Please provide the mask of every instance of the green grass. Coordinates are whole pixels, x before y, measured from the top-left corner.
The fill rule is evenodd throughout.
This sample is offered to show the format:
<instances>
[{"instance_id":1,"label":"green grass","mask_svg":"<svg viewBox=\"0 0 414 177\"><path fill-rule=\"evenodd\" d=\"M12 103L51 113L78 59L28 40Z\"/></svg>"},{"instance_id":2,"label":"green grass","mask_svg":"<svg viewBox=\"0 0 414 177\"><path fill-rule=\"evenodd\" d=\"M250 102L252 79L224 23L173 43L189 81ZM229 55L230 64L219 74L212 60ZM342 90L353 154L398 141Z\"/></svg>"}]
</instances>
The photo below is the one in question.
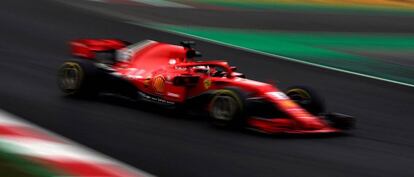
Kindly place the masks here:
<instances>
[{"instance_id":1,"label":"green grass","mask_svg":"<svg viewBox=\"0 0 414 177\"><path fill-rule=\"evenodd\" d=\"M4 159L0 159L0 174L1 176L14 177L32 177L34 176L27 173L28 172L23 171L20 169L14 166L8 162L3 160Z\"/></svg>"},{"instance_id":2,"label":"green grass","mask_svg":"<svg viewBox=\"0 0 414 177\"><path fill-rule=\"evenodd\" d=\"M230 8L246 9L267 10L280 10L310 12L319 12L342 13L351 13L373 14L371 13L380 14L407 15L414 15L414 9L398 8L392 8L385 6L343 6L333 5L315 4L293 3L283 3L277 2L269 3L265 3L255 2L257 3L238 1L214 0L191 0L191 2L195 2L200 4L211 5ZM187 2L190 0L173 0L179 2Z\"/></svg>"},{"instance_id":3,"label":"green grass","mask_svg":"<svg viewBox=\"0 0 414 177\"><path fill-rule=\"evenodd\" d=\"M164 25L158 25L158 28L179 32L205 38L259 51L288 57L298 59L303 61L350 71L396 81L410 84L414 84L414 68L365 56L354 54L361 51L375 51L406 52L414 52L414 35L400 35L361 33L341 33L319 32L294 32L272 31L261 31L214 28Z\"/></svg>"},{"instance_id":4,"label":"green grass","mask_svg":"<svg viewBox=\"0 0 414 177\"><path fill-rule=\"evenodd\" d=\"M29 161L21 157L1 151L0 152L0 176L5 177L52 177L57 176L58 173L55 172L50 169L47 169L43 167Z\"/></svg>"}]
</instances>

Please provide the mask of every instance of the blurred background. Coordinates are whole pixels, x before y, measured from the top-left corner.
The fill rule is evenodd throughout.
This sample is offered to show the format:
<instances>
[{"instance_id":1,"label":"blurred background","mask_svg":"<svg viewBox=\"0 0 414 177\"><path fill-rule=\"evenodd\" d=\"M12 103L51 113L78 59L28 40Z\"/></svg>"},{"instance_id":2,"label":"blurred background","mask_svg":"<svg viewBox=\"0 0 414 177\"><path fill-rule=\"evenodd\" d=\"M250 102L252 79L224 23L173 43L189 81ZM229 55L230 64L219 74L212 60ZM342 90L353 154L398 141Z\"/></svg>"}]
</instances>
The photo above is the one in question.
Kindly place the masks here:
<instances>
[{"instance_id":1,"label":"blurred background","mask_svg":"<svg viewBox=\"0 0 414 177\"><path fill-rule=\"evenodd\" d=\"M414 152L413 110L414 98L414 0L168 0L36 0L1 0L0 5L0 109L9 112L35 124L125 163L158 176L263 176L413 176ZM209 59L226 59L253 80L274 81L282 88L294 85L308 85L314 88L325 98L329 110L346 113L356 116L358 120L358 128L348 136L325 138L296 138L265 137L243 132L222 131L209 127L203 120L156 113L163 111L141 109L107 101L83 101L63 98L56 85L56 72L61 63L69 58L68 41L80 38L117 38L132 42L149 39L172 43L187 40L196 40L198 49ZM68 172L34 160L32 153L18 153L30 151L30 144L24 147L25 142L16 143L9 140L11 132L0 125L0 176L52 176L67 175Z\"/></svg>"}]
</instances>

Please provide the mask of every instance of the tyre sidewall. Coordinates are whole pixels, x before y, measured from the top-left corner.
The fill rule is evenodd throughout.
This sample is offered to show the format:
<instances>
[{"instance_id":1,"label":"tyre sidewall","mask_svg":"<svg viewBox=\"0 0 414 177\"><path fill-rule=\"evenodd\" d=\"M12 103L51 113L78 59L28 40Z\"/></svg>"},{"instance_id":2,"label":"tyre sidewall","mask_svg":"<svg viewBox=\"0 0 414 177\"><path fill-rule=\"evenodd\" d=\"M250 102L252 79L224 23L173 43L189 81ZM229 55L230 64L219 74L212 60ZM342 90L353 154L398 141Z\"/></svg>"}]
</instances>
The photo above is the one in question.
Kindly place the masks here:
<instances>
[{"instance_id":1,"label":"tyre sidewall","mask_svg":"<svg viewBox=\"0 0 414 177\"><path fill-rule=\"evenodd\" d=\"M210 100L208 106L208 112L210 121L213 126L225 128L232 127L237 127L243 125L245 122L245 97L243 93L240 89L236 88L227 88L215 91ZM236 105L236 111L231 119L227 120L220 119L216 118L212 112L213 110L214 104L216 100L216 99L221 96L228 96L234 99Z\"/></svg>"},{"instance_id":2,"label":"tyre sidewall","mask_svg":"<svg viewBox=\"0 0 414 177\"><path fill-rule=\"evenodd\" d=\"M294 92L298 93L300 95L306 95L303 97L309 97L304 99L309 99L307 103L305 104L297 102L299 105L311 113L315 115L318 115L325 112L324 100L312 89L308 87L304 86L295 86L287 89L286 94L287 95L290 97L290 95Z\"/></svg>"},{"instance_id":3,"label":"tyre sidewall","mask_svg":"<svg viewBox=\"0 0 414 177\"><path fill-rule=\"evenodd\" d=\"M71 60L64 62L64 63L60 68L58 74L58 84L61 90L68 96L78 96L85 97L96 96L98 93L100 86L99 72L98 70L92 61L84 60L78 59L80 60ZM76 80L76 87L75 87L71 90L70 90L63 88L62 83L63 70L68 67L73 68L77 73L78 77Z\"/></svg>"}]
</instances>

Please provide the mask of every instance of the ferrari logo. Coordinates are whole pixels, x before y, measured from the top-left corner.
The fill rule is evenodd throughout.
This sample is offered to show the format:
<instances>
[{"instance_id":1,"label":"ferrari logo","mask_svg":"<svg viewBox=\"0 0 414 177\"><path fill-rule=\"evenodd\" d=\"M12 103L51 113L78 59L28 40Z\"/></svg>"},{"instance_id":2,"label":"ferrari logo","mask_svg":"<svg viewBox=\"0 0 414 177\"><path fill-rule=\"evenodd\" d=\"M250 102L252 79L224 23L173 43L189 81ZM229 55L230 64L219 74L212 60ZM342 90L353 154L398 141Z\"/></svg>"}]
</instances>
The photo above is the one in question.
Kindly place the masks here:
<instances>
[{"instance_id":1,"label":"ferrari logo","mask_svg":"<svg viewBox=\"0 0 414 177\"><path fill-rule=\"evenodd\" d=\"M206 79L205 81L204 79L204 88L206 89L210 88L212 83L210 79Z\"/></svg>"},{"instance_id":2,"label":"ferrari logo","mask_svg":"<svg viewBox=\"0 0 414 177\"><path fill-rule=\"evenodd\" d=\"M159 77L154 78L153 83L154 88L156 92L161 93L163 93L165 89L165 81L163 77L161 76L157 76Z\"/></svg>"}]
</instances>

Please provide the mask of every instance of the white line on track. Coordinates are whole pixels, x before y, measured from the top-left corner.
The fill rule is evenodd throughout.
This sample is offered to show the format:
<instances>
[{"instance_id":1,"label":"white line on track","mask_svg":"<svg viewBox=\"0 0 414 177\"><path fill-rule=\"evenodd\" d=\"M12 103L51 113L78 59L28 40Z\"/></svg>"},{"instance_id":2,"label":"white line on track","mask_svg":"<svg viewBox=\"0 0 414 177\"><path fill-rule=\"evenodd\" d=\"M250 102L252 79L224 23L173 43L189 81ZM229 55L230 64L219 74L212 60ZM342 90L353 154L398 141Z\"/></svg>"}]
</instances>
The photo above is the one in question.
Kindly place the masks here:
<instances>
[{"instance_id":1,"label":"white line on track","mask_svg":"<svg viewBox=\"0 0 414 177\"><path fill-rule=\"evenodd\" d=\"M321 68L340 72L358 76L382 81L404 86L413 87L414 89L414 84L411 84L403 82L393 80L379 77L347 70L337 68L319 64L309 62L298 59L288 57L270 53L265 52L236 45L220 41L207 38L182 32L160 28L149 24L142 23L130 21L126 21L126 23L152 29L169 33L182 36L189 37L220 45L240 50L248 51L249 52L281 59L294 62L312 66Z\"/></svg>"},{"instance_id":2,"label":"white line on track","mask_svg":"<svg viewBox=\"0 0 414 177\"><path fill-rule=\"evenodd\" d=\"M127 0L132 2L139 3L149 5L157 7L161 7L178 8L192 8L194 7L184 4L183 4L176 2L164 0ZM110 1L106 0L90 0L88 1L99 2L106 3L110 3Z\"/></svg>"},{"instance_id":3,"label":"white line on track","mask_svg":"<svg viewBox=\"0 0 414 177\"><path fill-rule=\"evenodd\" d=\"M146 4L159 7L165 7L182 8L192 8L192 7L187 5L175 2L163 0L129 0L134 2Z\"/></svg>"}]
</instances>

